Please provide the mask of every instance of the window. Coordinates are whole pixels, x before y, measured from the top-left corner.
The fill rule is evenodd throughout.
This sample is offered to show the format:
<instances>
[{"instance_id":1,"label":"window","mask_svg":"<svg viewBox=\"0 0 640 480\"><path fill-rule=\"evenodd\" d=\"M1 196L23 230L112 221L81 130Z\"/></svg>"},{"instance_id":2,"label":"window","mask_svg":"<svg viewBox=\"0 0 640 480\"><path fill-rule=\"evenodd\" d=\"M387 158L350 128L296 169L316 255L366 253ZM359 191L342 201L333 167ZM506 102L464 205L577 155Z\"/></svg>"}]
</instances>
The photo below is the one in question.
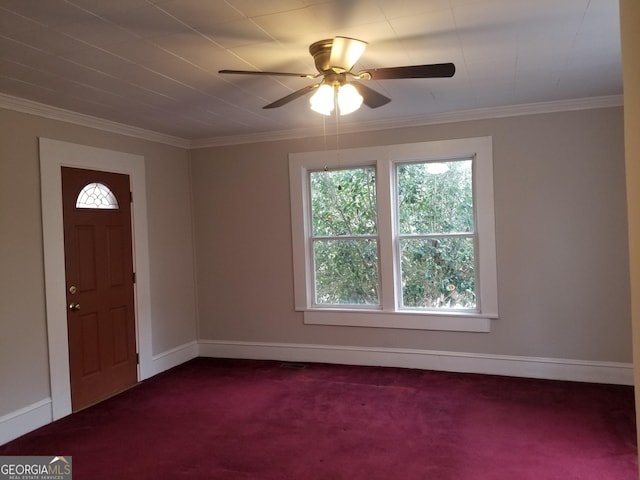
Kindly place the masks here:
<instances>
[{"instance_id":1,"label":"window","mask_svg":"<svg viewBox=\"0 0 640 480\"><path fill-rule=\"evenodd\" d=\"M379 305L378 242L375 173L375 168L371 167L330 171L311 171L309 177L310 181L313 265L314 277L314 306L357 305Z\"/></svg>"},{"instance_id":2,"label":"window","mask_svg":"<svg viewBox=\"0 0 640 480\"><path fill-rule=\"evenodd\" d=\"M116 197L110 189L105 185L101 183L91 183L84 186L77 198L76 204L76 208L85 209L118 209L119 207Z\"/></svg>"},{"instance_id":3,"label":"window","mask_svg":"<svg viewBox=\"0 0 640 480\"><path fill-rule=\"evenodd\" d=\"M401 279L401 305L406 308L475 310L477 306L475 290L476 280L475 258L476 240L473 203L472 180L472 159L398 164L395 169L396 185L397 228L399 268Z\"/></svg>"},{"instance_id":4,"label":"window","mask_svg":"<svg viewBox=\"0 0 640 480\"><path fill-rule=\"evenodd\" d=\"M304 311L305 323L322 324L464 331L489 331L491 318L497 318L497 289L493 203L493 182L491 137L475 138L333 151L290 154L290 169L296 310Z\"/></svg>"}]
</instances>

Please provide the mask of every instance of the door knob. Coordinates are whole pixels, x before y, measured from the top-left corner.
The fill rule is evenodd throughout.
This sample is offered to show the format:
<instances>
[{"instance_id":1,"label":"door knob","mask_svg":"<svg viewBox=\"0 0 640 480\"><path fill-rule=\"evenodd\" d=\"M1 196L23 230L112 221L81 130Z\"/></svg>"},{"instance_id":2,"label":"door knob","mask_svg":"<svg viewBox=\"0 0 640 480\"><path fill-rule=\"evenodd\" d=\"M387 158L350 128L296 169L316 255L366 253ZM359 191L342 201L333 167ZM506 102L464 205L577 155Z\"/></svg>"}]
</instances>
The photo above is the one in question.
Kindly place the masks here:
<instances>
[{"instance_id":1,"label":"door knob","mask_svg":"<svg viewBox=\"0 0 640 480\"><path fill-rule=\"evenodd\" d=\"M73 311L76 311L80 309L80 304L78 303L73 303L69 304L69 309Z\"/></svg>"}]
</instances>

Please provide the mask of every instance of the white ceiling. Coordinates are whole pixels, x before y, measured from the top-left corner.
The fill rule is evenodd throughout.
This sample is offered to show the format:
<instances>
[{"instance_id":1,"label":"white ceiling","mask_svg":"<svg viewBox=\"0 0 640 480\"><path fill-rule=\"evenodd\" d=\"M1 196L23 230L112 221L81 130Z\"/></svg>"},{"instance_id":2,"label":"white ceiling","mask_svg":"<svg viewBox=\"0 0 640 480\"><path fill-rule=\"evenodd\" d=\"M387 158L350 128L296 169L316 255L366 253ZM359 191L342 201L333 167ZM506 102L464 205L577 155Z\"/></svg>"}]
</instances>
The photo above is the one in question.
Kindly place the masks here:
<instances>
[{"instance_id":1,"label":"white ceiling","mask_svg":"<svg viewBox=\"0 0 640 480\"><path fill-rule=\"evenodd\" d=\"M341 124L356 124L504 106L622 95L618 0L134 0L0 0L0 93L192 141L322 126L323 116L310 111L306 96L275 110L261 107L316 80L288 77L219 75L220 68L316 73L308 47L314 41L339 35L357 38L369 43L355 70L418 64L453 62L458 70L453 78L370 81L367 85L392 98L392 102L375 110L365 107L340 119Z\"/></svg>"}]
</instances>

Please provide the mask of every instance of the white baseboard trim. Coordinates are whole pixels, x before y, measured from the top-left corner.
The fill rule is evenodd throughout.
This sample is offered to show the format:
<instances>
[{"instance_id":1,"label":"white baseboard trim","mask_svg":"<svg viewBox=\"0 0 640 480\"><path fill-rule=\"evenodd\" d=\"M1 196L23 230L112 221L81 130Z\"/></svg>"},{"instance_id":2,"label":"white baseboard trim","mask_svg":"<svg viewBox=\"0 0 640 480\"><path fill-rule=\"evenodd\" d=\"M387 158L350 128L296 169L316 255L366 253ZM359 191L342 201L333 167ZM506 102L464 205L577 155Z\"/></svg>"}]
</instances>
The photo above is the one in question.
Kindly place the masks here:
<instances>
[{"instance_id":1,"label":"white baseboard trim","mask_svg":"<svg viewBox=\"0 0 640 480\"><path fill-rule=\"evenodd\" d=\"M177 366L199 356L209 357L327 363L353 365L382 366L469 373L488 374L532 378L611 384L634 385L632 364L624 363L531 357L524 357L410 349L373 348L323 345L224 341L202 340L187 343L154 356L152 368L147 378ZM47 398L0 417L0 445L8 442L53 421L51 398Z\"/></svg>"},{"instance_id":2,"label":"white baseboard trim","mask_svg":"<svg viewBox=\"0 0 640 480\"><path fill-rule=\"evenodd\" d=\"M52 402L50 397L0 417L0 446L27 433L52 422Z\"/></svg>"},{"instance_id":3,"label":"white baseboard trim","mask_svg":"<svg viewBox=\"0 0 640 480\"><path fill-rule=\"evenodd\" d=\"M53 418L51 398L48 398L0 417L0 445L1 445L52 422ZM145 372L141 372L141 380L151 377L188 361L198 356L199 347L197 342L193 341L166 351L152 357L151 366L146 368Z\"/></svg>"},{"instance_id":4,"label":"white baseboard trim","mask_svg":"<svg viewBox=\"0 0 640 480\"><path fill-rule=\"evenodd\" d=\"M152 367L145 372L141 372L141 380L151 377L195 358L199 355L199 347L197 341L192 341L161 353L152 357Z\"/></svg>"},{"instance_id":5,"label":"white baseboard trim","mask_svg":"<svg viewBox=\"0 0 640 480\"><path fill-rule=\"evenodd\" d=\"M303 362L333 363L353 365L384 366L467 373L473 373L557 380L627 385L633 385L633 371L632 364L624 363L531 357L509 356L454 352L407 349L375 348L316 345L200 340L199 345L199 355L205 357L256 359Z\"/></svg>"}]
</instances>

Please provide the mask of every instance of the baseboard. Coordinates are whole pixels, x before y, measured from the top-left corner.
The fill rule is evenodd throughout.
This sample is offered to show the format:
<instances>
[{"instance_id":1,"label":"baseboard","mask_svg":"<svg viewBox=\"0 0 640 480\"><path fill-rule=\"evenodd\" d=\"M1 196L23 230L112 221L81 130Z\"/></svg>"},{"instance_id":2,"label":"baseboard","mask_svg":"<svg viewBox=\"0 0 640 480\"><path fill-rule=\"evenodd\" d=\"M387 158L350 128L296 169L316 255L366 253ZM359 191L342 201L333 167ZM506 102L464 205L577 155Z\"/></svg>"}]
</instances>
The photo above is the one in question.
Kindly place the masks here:
<instances>
[{"instance_id":1,"label":"baseboard","mask_svg":"<svg viewBox=\"0 0 640 480\"><path fill-rule=\"evenodd\" d=\"M352 347L320 345L219 341L200 340L199 345L199 355L207 357L258 359L304 362L335 363L354 365L385 366L468 373L488 374L529 378L627 385L633 385L633 371L632 364L623 363L531 357L527 357L406 349Z\"/></svg>"},{"instance_id":2,"label":"baseboard","mask_svg":"<svg viewBox=\"0 0 640 480\"><path fill-rule=\"evenodd\" d=\"M145 372L141 372L141 380L148 378L184 363L198 356L199 349L198 342L192 341L161 353L152 357L152 364Z\"/></svg>"},{"instance_id":3,"label":"baseboard","mask_svg":"<svg viewBox=\"0 0 640 480\"><path fill-rule=\"evenodd\" d=\"M52 413L51 398L47 398L40 401L0 417L0 445L4 444L27 433L52 422Z\"/></svg>"},{"instance_id":4,"label":"baseboard","mask_svg":"<svg viewBox=\"0 0 640 480\"><path fill-rule=\"evenodd\" d=\"M633 369L631 364L611 362L583 361L578 360L494 355L409 349L373 348L320 345L201 340L188 343L154 356L152 366L148 369L146 378L184 363L198 356L344 364L355 365L383 366L522 377L610 384L633 385ZM0 445L52 422L52 400L47 398L0 417Z\"/></svg>"},{"instance_id":5,"label":"baseboard","mask_svg":"<svg viewBox=\"0 0 640 480\"><path fill-rule=\"evenodd\" d=\"M51 397L0 417L0 445L1 445L52 422L53 421ZM194 341L166 351L152 357L152 359L141 373L141 381L157 374L186 362L198 356L199 345Z\"/></svg>"}]
</instances>

